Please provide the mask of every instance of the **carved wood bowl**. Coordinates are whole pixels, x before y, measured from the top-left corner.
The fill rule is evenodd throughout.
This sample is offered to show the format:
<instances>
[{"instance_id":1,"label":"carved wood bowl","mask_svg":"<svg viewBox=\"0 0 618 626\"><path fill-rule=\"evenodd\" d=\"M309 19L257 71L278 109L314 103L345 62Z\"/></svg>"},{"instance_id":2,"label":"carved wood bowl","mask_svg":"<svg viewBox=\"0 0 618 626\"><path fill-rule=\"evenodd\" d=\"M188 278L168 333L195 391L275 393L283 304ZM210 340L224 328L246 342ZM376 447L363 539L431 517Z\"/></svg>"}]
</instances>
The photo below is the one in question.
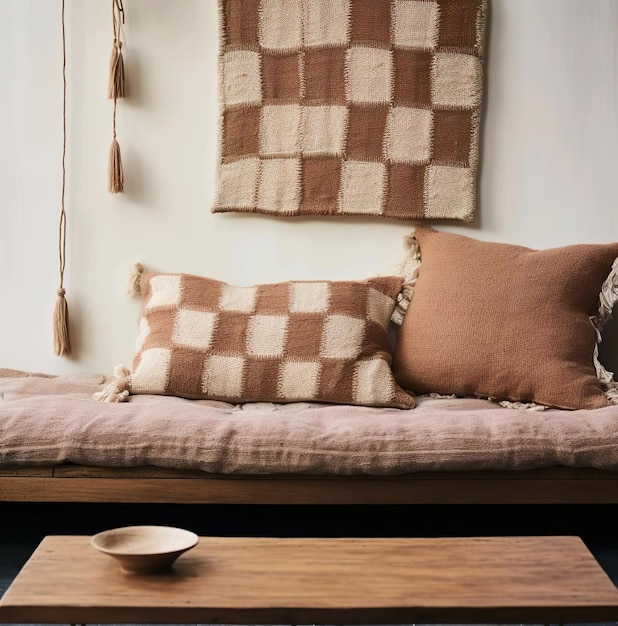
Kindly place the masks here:
<instances>
[{"instance_id":1,"label":"carved wood bowl","mask_svg":"<svg viewBox=\"0 0 618 626\"><path fill-rule=\"evenodd\" d=\"M150 525L130 526L112 529L98 533L91 538L91 545L99 551L112 557L119 563L121 570L127 573L144 574L152 574L169 570L179 556L197 545L199 538L195 533L184 529L174 527Z\"/></svg>"}]
</instances>

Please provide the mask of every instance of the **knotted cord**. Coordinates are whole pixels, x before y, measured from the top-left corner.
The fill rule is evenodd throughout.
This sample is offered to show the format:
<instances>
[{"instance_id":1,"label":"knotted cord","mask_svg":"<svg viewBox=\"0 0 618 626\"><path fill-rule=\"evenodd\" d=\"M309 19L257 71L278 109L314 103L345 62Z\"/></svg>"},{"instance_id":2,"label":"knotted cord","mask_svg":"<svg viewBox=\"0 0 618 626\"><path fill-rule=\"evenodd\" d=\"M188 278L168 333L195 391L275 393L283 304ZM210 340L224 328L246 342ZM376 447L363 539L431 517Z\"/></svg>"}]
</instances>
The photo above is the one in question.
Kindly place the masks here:
<instances>
[{"instance_id":1,"label":"knotted cord","mask_svg":"<svg viewBox=\"0 0 618 626\"><path fill-rule=\"evenodd\" d=\"M60 283L57 292L57 299L54 311L54 349L57 356L68 356L71 352L71 348L68 324L68 308L65 297L64 280L64 275L66 260L66 230L67 222L65 206L66 174L67 119L66 109L67 97L66 64L66 39L65 16L65 0L61 1L62 47L62 58L63 66L62 70L63 82L63 131L62 164L61 207L59 225L59 263Z\"/></svg>"}]
</instances>

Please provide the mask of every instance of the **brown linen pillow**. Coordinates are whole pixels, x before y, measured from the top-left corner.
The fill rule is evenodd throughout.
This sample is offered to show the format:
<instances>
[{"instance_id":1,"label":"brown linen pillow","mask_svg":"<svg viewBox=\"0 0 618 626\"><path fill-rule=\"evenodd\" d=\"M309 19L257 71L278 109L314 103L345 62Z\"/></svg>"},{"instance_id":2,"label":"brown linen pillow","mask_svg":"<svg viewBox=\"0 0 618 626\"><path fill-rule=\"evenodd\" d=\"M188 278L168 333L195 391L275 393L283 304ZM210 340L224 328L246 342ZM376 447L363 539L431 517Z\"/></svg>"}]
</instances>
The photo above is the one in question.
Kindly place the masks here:
<instances>
[{"instance_id":1,"label":"brown linen pillow","mask_svg":"<svg viewBox=\"0 0 618 626\"><path fill-rule=\"evenodd\" d=\"M234 286L209 278L186 274L143 273L135 283L143 299L133 370L98 396L98 400L121 401L129 394L164 394L196 399L205 398L236 402L266 401L277 402L315 401L361 405L412 408L416 401L396 384L391 369L392 356L387 328L404 280L395 276L372 278L360 281L298 281L250 286Z\"/></svg>"},{"instance_id":2,"label":"brown linen pillow","mask_svg":"<svg viewBox=\"0 0 618 626\"><path fill-rule=\"evenodd\" d=\"M530 402L565 409L592 409L608 405L612 393L601 374L608 375L596 358L599 322L600 293L603 287L616 289L616 269L611 270L618 254L618 243L574 245L540 251L514 245L480 241L461 235L439 232L428 226L417 226L408 242L420 248L420 267L413 294L402 322L394 352L393 370L398 384L416 394L435 393L490 398L515 402ZM605 317L610 317L612 302L605 301Z\"/></svg>"}]
</instances>

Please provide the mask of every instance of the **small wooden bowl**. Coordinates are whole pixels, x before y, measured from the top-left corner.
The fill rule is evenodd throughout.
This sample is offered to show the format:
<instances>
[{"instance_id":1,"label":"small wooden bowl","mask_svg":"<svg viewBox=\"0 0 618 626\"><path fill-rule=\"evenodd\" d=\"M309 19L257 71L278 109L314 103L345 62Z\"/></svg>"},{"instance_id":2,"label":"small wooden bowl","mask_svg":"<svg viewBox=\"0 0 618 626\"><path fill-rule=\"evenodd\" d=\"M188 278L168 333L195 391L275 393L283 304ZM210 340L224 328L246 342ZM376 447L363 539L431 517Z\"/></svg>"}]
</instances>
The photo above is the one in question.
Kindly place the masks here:
<instances>
[{"instance_id":1,"label":"small wooden bowl","mask_svg":"<svg viewBox=\"0 0 618 626\"><path fill-rule=\"evenodd\" d=\"M151 574L161 572L169 569L180 555L197 545L199 538L195 533L180 528L154 525L148 526L131 526L112 529L98 533L91 538L91 545L98 550L116 559L123 571L128 573Z\"/></svg>"}]
</instances>

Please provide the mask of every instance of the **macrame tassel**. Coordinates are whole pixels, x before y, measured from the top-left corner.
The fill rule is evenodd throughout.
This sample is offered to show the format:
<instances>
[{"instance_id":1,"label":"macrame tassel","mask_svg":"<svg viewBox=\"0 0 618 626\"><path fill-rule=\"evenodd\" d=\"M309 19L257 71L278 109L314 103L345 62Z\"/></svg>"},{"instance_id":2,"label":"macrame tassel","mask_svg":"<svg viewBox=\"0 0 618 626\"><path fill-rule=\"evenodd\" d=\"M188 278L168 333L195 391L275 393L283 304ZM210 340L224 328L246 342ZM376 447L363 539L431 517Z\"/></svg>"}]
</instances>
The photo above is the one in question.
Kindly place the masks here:
<instances>
[{"instance_id":1,"label":"macrame tassel","mask_svg":"<svg viewBox=\"0 0 618 626\"><path fill-rule=\"evenodd\" d=\"M122 42L118 40L114 40L110 62L108 86L108 99L114 99L123 98L125 95L125 85L124 62L121 47L122 49Z\"/></svg>"},{"instance_id":2,"label":"macrame tassel","mask_svg":"<svg viewBox=\"0 0 618 626\"><path fill-rule=\"evenodd\" d=\"M120 148L116 138L114 138L110 150L108 172L108 189L111 194L122 192L124 191L124 180Z\"/></svg>"},{"instance_id":3,"label":"macrame tassel","mask_svg":"<svg viewBox=\"0 0 618 626\"><path fill-rule=\"evenodd\" d=\"M67 356L71 354L71 348L68 324L69 324L68 308L65 296L65 290L62 288L57 291L58 296L55 307L53 319L54 343L55 354L58 356Z\"/></svg>"},{"instance_id":4,"label":"macrame tassel","mask_svg":"<svg viewBox=\"0 0 618 626\"><path fill-rule=\"evenodd\" d=\"M138 262L133 266L132 271L129 282L128 290L128 294L132 297L137 297L142 295L141 288L141 278L145 270L144 265Z\"/></svg>"},{"instance_id":5,"label":"macrame tassel","mask_svg":"<svg viewBox=\"0 0 618 626\"><path fill-rule=\"evenodd\" d=\"M114 381L109 384L101 391L93 394L93 399L97 401L113 403L125 402L129 395L129 391L123 387L123 381Z\"/></svg>"},{"instance_id":6,"label":"macrame tassel","mask_svg":"<svg viewBox=\"0 0 618 626\"><path fill-rule=\"evenodd\" d=\"M114 372L114 380L107 385L99 392L93 393L93 399L103 402L116 403L127 401L130 394L128 387L129 382L130 370L125 366L121 364L115 367Z\"/></svg>"}]
</instances>

